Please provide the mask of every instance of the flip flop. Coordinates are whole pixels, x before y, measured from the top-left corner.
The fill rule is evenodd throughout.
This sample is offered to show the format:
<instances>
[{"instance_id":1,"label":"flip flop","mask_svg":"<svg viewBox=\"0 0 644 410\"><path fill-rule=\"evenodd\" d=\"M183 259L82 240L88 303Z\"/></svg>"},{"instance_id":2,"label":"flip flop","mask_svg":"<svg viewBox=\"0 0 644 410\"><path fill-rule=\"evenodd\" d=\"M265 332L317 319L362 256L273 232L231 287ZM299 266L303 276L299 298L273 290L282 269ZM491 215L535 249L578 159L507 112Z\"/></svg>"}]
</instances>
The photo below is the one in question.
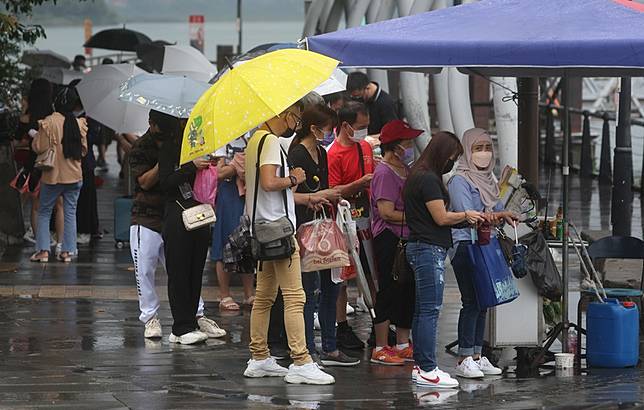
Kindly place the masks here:
<instances>
[{"instance_id":1,"label":"flip flop","mask_svg":"<svg viewBox=\"0 0 644 410\"><path fill-rule=\"evenodd\" d=\"M226 297L220 300L219 307L222 310L232 311L236 311L240 310L240 308L238 304L234 301L232 297Z\"/></svg>"},{"instance_id":2,"label":"flip flop","mask_svg":"<svg viewBox=\"0 0 644 410\"><path fill-rule=\"evenodd\" d=\"M255 296L250 296L243 301L243 305L248 307L252 307L254 303L255 299Z\"/></svg>"}]
</instances>

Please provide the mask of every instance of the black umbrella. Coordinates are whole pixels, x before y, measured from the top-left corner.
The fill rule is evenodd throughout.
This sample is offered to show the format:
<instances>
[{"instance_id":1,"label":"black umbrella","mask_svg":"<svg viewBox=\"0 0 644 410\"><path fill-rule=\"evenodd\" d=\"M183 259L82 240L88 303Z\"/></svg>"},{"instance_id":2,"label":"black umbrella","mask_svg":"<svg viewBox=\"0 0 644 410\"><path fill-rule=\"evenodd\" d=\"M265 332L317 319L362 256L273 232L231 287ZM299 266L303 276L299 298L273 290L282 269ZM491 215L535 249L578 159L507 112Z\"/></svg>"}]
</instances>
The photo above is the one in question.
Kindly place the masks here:
<instances>
[{"instance_id":1,"label":"black umbrella","mask_svg":"<svg viewBox=\"0 0 644 410\"><path fill-rule=\"evenodd\" d=\"M137 57L142 60L142 64L145 66L147 71L161 72L163 67L163 63L165 50L165 46L174 45L177 43L172 43L162 40L156 40L149 43L141 44L136 48Z\"/></svg>"},{"instance_id":2,"label":"black umbrella","mask_svg":"<svg viewBox=\"0 0 644 410\"><path fill-rule=\"evenodd\" d=\"M139 45L151 43L151 39L143 33L123 28L119 29L110 29L101 31L92 36L83 46L87 48L96 48L120 51L129 51L134 52Z\"/></svg>"}]
</instances>

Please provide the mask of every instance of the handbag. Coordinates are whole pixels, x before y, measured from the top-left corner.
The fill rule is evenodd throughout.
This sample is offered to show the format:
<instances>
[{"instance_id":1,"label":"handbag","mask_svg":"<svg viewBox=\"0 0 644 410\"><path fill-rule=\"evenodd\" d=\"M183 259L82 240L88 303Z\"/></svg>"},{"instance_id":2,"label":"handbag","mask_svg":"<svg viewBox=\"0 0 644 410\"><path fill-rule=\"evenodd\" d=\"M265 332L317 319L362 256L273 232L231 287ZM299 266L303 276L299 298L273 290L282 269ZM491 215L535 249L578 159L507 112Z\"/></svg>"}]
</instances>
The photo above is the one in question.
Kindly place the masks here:
<instances>
[{"instance_id":1,"label":"handbag","mask_svg":"<svg viewBox=\"0 0 644 410\"><path fill-rule=\"evenodd\" d=\"M511 302L520 295L512 274L503 254L497 238L493 237L487 245L483 245L476 243L458 245L468 247L468 253L474 270L473 275L474 286L476 293L478 306L480 310L499 305Z\"/></svg>"},{"instance_id":2,"label":"handbag","mask_svg":"<svg viewBox=\"0 0 644 410\"><path fill-rule=\"evenodd\" d=\"M187 231L192 231L215 223L216 219L216 215L212 206L208 204L202 204L187 208L183 207L179 201L175 202L183 209L182 218L184 226Z\"/></svg>"},{"instance_id":3,"label":"handbag","mask_svg":"<svg viewBox=\"0 0 644 410\"><path fill-rule=\"evenodd\" d=\"M215 202L218 184L218 168L212 164L204 169L198 170L193 185L193 198L198 202L205 204L214 205Z\"/></svg>"},{"instance_id":4,"label":"handbag","mask_svg":"<svg viewBox=\"0 0 644 410\"><path fill-rule=\"evenodd\" d=\"M292 256L296 248L294 240L295 229L289 217L287 195L286 190L282 190L282 194L285 211L285 216L273 221L269 221L255 222L256 216L257 200L259 185L259 174L261 153L266 139L269 134L267 131L261 138L258 149L256 164L256 169L253 204L253 211L251 221L251 252L255 260L262 261L281 260ZM281 161L280 176L285 178L285 170L284 155L281 151L280 156Z\"/></svg>"},{"instance_id":5,"label":"handbag","mask_svg":"<svg viewBox=\"0 0 644 410\"><path fill-rule=\"evenodd\" d=\"M414 273L406 257L406 248L407 240L403 239L404 221L404 216L402 225L401 223L399 240L396 247L392 269L392 274L393 280L401 284L406 284L414 281ZM403 209L403 216L404 214L404 207Z\"/></svg>"},{"instance_id":6,"label":"handbag","mask_svg":"<svg viewBox=\"0 0 644 410\"><path fill-rule=\"evenodd\" d=\"M47 171L53 169L56 159L56 151L55 147L52 143L52 139L50 135L49 140L49 146L47 150L37 155L34 165L35 168L43 171Z\"/></svg>"},{"instance_id":7,"label":"handbag","mask_svg":"<svg viewBox=\"0 0 644 410\"><path fill-rule=\"evenodd\" d=\"M15 177L10 181L9 186L17 191L22 194L29 191L30 175L28 171L23 168L21 168L17 173Z\"/></svg>"},{"instance_id":8,"label":"handbag","mask_svg":"<svg viewBox=\"0 0 644 410\"><path fill-rule=\"evenodd\" d=\"M322 218L315 218L313 221L302 224L298 229L297 234L297 239L300 246L302 272L314 272L320 270L350 266L350 261L346 242L340 229L334 220L327 218L323 210L322 212Z\"/></svg>"}]
</instances>

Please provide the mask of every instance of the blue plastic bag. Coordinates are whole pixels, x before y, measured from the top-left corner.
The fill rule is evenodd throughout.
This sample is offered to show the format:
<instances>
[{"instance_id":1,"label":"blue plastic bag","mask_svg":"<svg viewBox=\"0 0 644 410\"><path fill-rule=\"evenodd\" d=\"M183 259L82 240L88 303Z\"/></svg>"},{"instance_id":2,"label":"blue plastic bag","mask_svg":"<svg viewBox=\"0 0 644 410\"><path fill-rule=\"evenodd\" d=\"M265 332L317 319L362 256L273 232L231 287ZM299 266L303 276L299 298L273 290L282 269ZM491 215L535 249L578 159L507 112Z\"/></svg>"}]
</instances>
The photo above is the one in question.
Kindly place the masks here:
<instances>
[{"instance_id":1,"label":"blue plastic bag","mask_svg":"<svg viewBox=\"0 0 644 410\"><path fill-rule=\"evenodd\" d=\"M472 261L475 271L473 277L478 305L481 310L491 307L511 302L520 295L511 271L507 263L497 238L493 237L488 245L481 245L477 243L467 244L468 252Z\"/></svg>"}]
</instances>

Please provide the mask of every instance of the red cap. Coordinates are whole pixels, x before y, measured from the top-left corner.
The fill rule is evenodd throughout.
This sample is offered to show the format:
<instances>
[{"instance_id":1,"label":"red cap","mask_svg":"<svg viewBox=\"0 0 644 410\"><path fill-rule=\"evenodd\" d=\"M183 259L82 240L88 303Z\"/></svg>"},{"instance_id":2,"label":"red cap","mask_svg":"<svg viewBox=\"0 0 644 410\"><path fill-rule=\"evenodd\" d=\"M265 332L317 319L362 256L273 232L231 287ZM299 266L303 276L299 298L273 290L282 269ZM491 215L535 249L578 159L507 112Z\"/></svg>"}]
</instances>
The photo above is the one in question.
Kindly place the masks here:
<instances>
[{"instance_id":1,"label":"red cap","mask_svg":"<svg viewBox=\"0 0 644 410\"><path fill-rule=\"evenodd\" d=\"M392 120L383 126L380 135L380 140L381 144L385 144L396 141L403 140L412 139L416 138L424 132L424 131L411 128L407 123L401 120Z\"/></svg>"}]
</instances>

